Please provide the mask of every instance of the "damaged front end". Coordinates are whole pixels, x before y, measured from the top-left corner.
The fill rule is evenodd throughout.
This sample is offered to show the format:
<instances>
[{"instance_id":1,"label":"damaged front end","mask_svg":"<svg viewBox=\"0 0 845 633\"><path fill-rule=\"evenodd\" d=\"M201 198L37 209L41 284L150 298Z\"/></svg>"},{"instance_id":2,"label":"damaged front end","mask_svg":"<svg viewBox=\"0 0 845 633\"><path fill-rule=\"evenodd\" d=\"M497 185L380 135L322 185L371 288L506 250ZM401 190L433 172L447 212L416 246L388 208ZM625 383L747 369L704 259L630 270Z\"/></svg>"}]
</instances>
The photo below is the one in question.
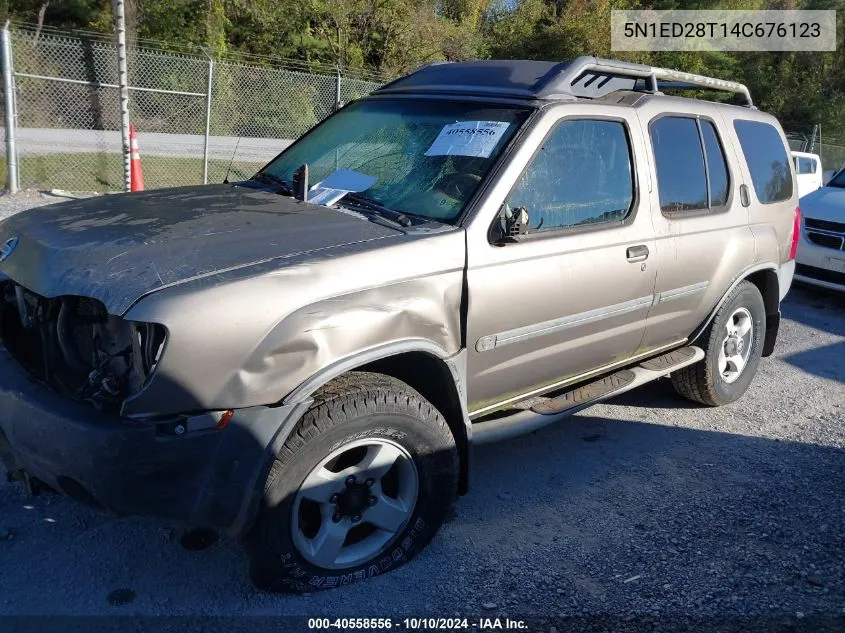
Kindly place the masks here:
<instances>
[{"instance_id":1,"label":"damaged front end","mask_svg":"<svg viewBox=\"0 0 845 633\"><path fill-rule=\"evenodd\" d=\"M94 299L76 296L44 298L9 280L0 282L0 338L9 352L23 367L57 392L78 400L87 401L99 410L119 414L122 403L128 398L140 392L147 383L160 359L166 336L166 329L158 324L134 322L109 314L102 303Z\"/></svg>"}]
</instances>

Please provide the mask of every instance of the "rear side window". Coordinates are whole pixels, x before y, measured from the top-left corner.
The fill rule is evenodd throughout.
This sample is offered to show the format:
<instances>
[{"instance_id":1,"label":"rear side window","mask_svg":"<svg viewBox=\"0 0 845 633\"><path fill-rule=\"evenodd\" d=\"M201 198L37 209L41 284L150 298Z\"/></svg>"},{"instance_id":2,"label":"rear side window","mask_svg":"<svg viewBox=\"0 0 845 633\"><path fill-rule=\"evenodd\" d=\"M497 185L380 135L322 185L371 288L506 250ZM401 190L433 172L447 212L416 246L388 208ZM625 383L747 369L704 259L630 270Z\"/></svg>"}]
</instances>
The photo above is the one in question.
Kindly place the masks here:
<instances>
[{"instance_id":1,"label":"rear side window","mask_svg":"<svg viewBox=\"0 0 845 633\"><path fill-rule=\"evenodd\" d=\"M661 211L673 212L702 209L707 207L707 185L704 162L696 121L692 118L664 117L652 123L650 130L656 165Z\"/></svg>"},{"instance_id":2,"label":"rear side window","mask_svg":"<svg viewBox=\"0 0 845 633\"><path fill-rule=\"evenodd\" d=\"M758 200L764 204L782 201L791 198L793 192L792 177L787 154L779 132L770 124L755 121L735 120L734 127L750 172L753 186Z\"/></svg>"},{"instance_id":3,"label":"rear side window","mask_svg":"<svg viewBox=\"0 0 845 633\"><path fill-rule=\"evenodd\" d=\"M709 120L667 115L656 120L650 126L650 133L655 159L661 210L668 213L703 210L726 206L729 194L730 178L723 150L714 126Z\"/></svg>"},{"instance_id":4,"label":"rear side window","mask_svg":"<svg viewBox=\"0 0 845 633\"><path fill-rule=\"evenodd\" d=\"M724 154L715 129L711 121L700 120L701 132L707 160L708 180L710 195L710 207L720 207L727 204L729 179Z\"/></svg>"},{"instance_id":5,"label":"rear side window","mask_svg":"<svg viewBox=\"0 0 845 633\"><path fill-rule=\"evenodd\" d=\"M511 209L524 207L529 217L528 232L568 229L574 227L620 222L628 216L634 199L633 172L629 140L625 126L620 121L576 119L562 121L552 130L506 200Z\"/></svg>"},{"instance_id":6,"label":"rear side window","mask_svg":"<svg viewBox=\"0 0 845 633\"><path fill-rule=\"evenodd\" d=\"M794 158L797 174L813 174L817 172L817 163L813 158L798 156Z\"/></svg>"}]
</instances>

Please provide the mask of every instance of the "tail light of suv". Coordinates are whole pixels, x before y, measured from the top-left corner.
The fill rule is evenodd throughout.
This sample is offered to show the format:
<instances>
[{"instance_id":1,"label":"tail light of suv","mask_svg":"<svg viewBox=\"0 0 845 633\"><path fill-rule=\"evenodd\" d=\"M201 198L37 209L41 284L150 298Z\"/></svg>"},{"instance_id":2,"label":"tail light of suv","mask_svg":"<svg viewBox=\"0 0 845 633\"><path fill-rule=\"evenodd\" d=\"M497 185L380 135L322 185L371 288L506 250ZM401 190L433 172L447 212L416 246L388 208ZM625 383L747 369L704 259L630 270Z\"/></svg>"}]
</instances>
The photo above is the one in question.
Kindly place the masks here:
<instances>
[{"instance_id":1,"label":"tail light of suv","mask_svg":"<svg viewBox=\"0 0 845 633\"><path fill-rule=\"evenodd\" d=\"M802 215L800 207L796 207L794 217L789 257L789 261L793 261L796 257L800 236Z\"/></svg>"}]
</instances>

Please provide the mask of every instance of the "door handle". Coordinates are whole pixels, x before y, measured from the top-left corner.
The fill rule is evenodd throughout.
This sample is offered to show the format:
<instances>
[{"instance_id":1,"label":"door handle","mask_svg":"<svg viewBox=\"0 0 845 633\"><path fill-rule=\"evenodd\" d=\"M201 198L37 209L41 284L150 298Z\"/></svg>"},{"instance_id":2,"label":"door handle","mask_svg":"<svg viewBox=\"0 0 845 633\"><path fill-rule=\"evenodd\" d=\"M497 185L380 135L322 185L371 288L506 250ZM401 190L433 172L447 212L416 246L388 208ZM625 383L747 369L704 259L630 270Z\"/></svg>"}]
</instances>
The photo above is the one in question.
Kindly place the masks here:
<instances>
[{"instance_id":1,"label":"door handle","mask_svg":"<svg viewBox=\"0 0 845 633\"><path fill-rule=\"evenodd\" d=\"M628 247L626 253L628 261L633 263L645 261L649 255L649 248L645 245L634 246Z\"/></svg>"},{"instance_id":2,"label":"door handle","mask_svg":"<svg viewBox=\"0 0 845 633\"><path fill-rule=\"evenodd\" d=\"M749 191L747 185L743 184L739 187L740 195L740 202L743 207L749 207L750 205Z\"/></svg>"}]
</instances>

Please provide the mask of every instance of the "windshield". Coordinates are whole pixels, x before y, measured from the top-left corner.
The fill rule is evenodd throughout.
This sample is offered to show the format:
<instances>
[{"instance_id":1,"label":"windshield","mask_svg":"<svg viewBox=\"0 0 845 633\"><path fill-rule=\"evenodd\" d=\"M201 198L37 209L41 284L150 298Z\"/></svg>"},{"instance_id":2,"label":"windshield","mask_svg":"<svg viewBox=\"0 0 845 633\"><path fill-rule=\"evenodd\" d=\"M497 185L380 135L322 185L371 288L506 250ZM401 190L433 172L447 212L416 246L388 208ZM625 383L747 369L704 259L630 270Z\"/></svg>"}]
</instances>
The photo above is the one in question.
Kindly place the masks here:
<instances>
[{"instance_id":1,"label":"windshield","mask_svg":"<svg viewBox=\"0 0 845 633\"><path fill-rule=\"evenodd\" d=\"M838 174L827 183L827 186L845 188L845 169L841 169Z\"/></svg>"},{"instance_id":2,"label":"windshield","mask_svg":"<svg viewBox=\"0 0 845 633\"><path fill-rule=\"evenodd\" d=\"M312 130L263 169L262 173L292 184L294 171L304 164L308 164L310 188L339 170L352 170L375 180L361 195L395 211L449 221L459 215L501 152L528 115L528 109L492 107L469 103L373 99L351 104Z\"/></svg>"}]
</instances>

